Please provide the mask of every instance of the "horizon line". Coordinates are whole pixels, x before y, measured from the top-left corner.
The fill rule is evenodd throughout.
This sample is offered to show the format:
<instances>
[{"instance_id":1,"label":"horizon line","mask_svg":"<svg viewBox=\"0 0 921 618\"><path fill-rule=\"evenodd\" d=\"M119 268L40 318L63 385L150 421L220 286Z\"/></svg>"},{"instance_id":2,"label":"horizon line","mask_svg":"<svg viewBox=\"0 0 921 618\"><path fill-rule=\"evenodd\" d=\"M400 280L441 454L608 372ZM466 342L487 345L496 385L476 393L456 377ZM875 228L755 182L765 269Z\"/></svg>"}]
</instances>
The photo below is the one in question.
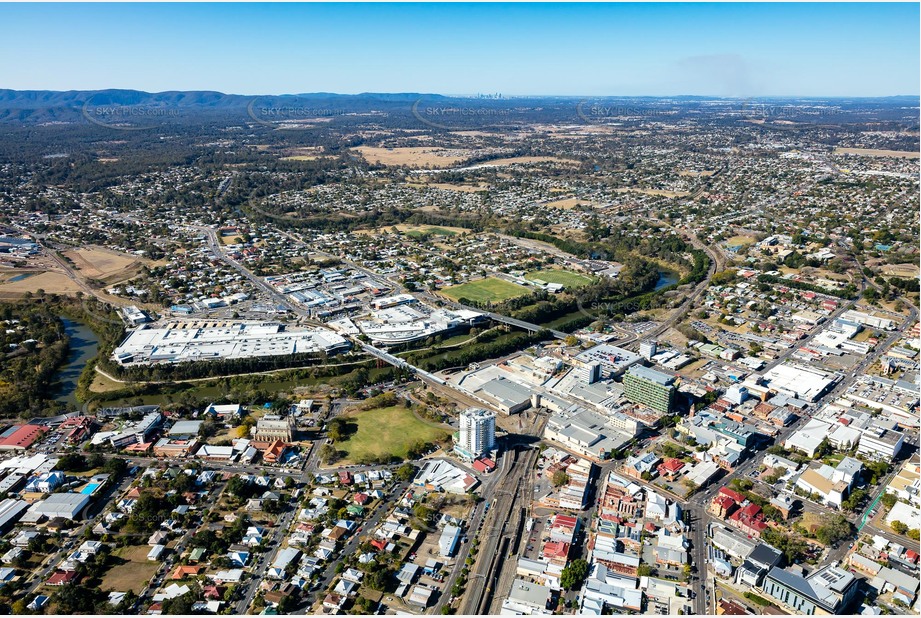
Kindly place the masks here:
<instances>
[{"instance_id":1,"label":"horizon line","mask_svg":"<svg viewBox=\"0 0 921 618\"><path fill-rule=\"evenodd\" d=\"M151 95L174 93L203 92L214 93L226 96L259 97L292 97L310 95L346 96L401 95L439 96L449 98L479 98L499 101L503 100L537 98L652 98L656 99L679 98L695 98L721 100L784 99L855 99L918 98L921 104L921 91L917 94L853 95L832 94L826 95L771 94L755 95L675 94L533 94L473 93L450 93L407 91L366 91L351 93L320 90L316 91L273 93L243 93L204 88L197 89L148 90L126 87L114 87L58 90L50 88L36 89L4 88L0 87L0 91L19 92L33 92L68 93L120 91L145 93Z\"/></svg>"}]
</instances>

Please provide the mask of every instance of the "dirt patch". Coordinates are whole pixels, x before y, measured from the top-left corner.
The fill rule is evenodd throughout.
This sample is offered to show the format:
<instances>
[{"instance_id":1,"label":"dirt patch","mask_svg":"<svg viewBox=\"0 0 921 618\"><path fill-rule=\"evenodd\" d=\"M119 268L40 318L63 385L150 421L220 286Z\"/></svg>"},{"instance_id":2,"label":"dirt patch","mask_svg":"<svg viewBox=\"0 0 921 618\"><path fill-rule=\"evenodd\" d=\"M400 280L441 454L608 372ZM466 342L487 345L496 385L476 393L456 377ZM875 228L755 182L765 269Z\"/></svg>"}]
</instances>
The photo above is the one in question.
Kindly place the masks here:
<instances>
[{"instance_id":1,"label":"dirt patch","mask_svg":"<svg viewBox=\"0 0 921 618\"><path fill-rule=\"evenodd\" d=\"M135 275L142 261L136 256L124 254L101 248L92 247L66 251L63 255L73 262L80 274L88 278L98 279L110 282L118 281Z\"/></svg>"},{"instance_id":2,"label":"dirt patch","mask_svg":"<svg viewBox=\"0 0 921 618\"><path fill-rule=\"evenodd\" d=\"M596 203L577 198L565 198L562 199L544 203L543 205L547 207L567 210L572 209L578 206L588 206L592 208L598 208L602 206Z\"/></svg>"},{"instance_id":3,"label":"dirt patch","mask_svg":"<svg viewBox=\"0 0 921 618\"><path fill-rule=\"evenodd\" d=\"M887 265L882 267L881 272L885 275L906 278L914 278L919 276L919 266L912 264L900 264L896 265Z\"/></svg>"},{"instance_id":4,"label":"dirt patch","mask_svg":"<svg viewBox=\"0 0 921 618\"><path fill-rule=\"evenodd\" d=\"M701 171L689 170L683 170L679 172L679 176L692 177L709 177L715 175L715 170L705 170Z\"/></svg>"},{"instance_id":5,"label":"dirt patch","mask_svg":"<svg viewBox=\"0 0 921 618\"><path fill-rule=\"evenodd\" d=\"M407 186L417 188L422 188L429 187L465 193L474 193L489 190L490 186L488 184L482 183L475 185L464 185L448 183L434 183L423 182L419 183L407 183Z\"/></svg>"}]
</instances>

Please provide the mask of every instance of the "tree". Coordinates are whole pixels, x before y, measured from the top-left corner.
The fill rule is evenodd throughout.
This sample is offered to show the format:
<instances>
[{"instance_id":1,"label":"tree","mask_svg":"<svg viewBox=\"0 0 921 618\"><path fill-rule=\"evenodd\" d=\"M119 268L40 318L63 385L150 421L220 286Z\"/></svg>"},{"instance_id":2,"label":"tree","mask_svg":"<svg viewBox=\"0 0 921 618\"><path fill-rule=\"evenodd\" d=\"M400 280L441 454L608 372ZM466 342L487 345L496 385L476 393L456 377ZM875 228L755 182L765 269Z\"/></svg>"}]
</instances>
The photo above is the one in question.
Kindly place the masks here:
<instances>
[{"instance_id":1,"label":"tree","mask_svg":"<svg viewBox=\"0 0 921 618\"><path fill-rule=\"evenodd\" d=\"M892 521L890 528L898 534L905 534L908 530L908 526L900 521Z\"/></svg>"},{"instance_id":2,"label":"tree","mask_svg":"<svg viewBox=\"0 0 921 618\"><path fill-rule=\"evenodd\" d=\"M411 480L415 475L417 471L416 467L409 463L404 463L395 471L395 476L398 480L403 482Z\"/></svg>"},{"instance_id":3,"label":"tree","mask_svg":"<svg viewBox=\"0 0 921 618\"><path fill-rule=\"evenodd\" d=\"M842 514L836 514L824 519L825 523L816 530L816 538L822 543L826 545L831 545L842 539L846 538L852 534L853 526Z\"/></svg>"},{"instance_id":4,"label":"tree","mask_svg":"<svg viewBox=\"0 0 921 618\"><path fill-rule=\"evenodd\" d=\"M52 602L57 606L57 610L64 614L93 614L97 603L101 601L105 596L98 588L94 588L72 584L65 584L58 589L52 596Z\"/></svg>"},{"instance_id":5,"label":"tree","mask_svg":"<svg viewBox=\"0 0 921 618\"><path fill-rule=\"evenodd\" d=\"M328 443L321 446L319 452L319 456L322 462L328 465L333 463L339 459L340 455L339 451Z\"/></svg>"},{"instance_id":6,"label":"tree","mask_svg":"<svg viewBox=\"0 0 921 618\"><path fill-rule=\"evenodd\" d=\"M373 571L366 576L365 583L371 588L378 591L384 591L389 584L393 575L393 571L388 568L382 568Z\"/></svg>"},{"instance_id":7,"label":"tree","mask_svg":"<svg viewBox=\"0 0 921 618\"><path fill-rule=\"evenodd\" d=\"M881 501L884 506L888 509L890 509L894 506L897 501L897 497L893 494L887 493L882 496Z\"/></svg>"},{"instance_id":8,"label":"tree","mask_svg":"<svg viewBox=\"0 0 921 618\"><path fill-rule=\"evenodd\" d=\"M583 582L588 575L589 567L588 563L582 559L576 559L568 564L561 573L560 584L565 590L572 590L580 588Z\"/></svg>"},{"instance_id":9,"label":"tree","mask_svg":"<svg viewBox=\"0 0 921 618\"><path fill-rule=\"evenodd\" d=\"M562 470L558 470L553 473L551 481L556 488L562 486L569 482L569 476Z\"/></svg>"},{"instance_id":10,"label":"tree","mask_svg":"<svg viewBox=\"0 0 921 618\"><path fill-rule=\"evenodd\" d=\"M637 570L637 577L651 576L653 572L653 568L648 564L640 564Z\"/></svg>"}]
</instances>

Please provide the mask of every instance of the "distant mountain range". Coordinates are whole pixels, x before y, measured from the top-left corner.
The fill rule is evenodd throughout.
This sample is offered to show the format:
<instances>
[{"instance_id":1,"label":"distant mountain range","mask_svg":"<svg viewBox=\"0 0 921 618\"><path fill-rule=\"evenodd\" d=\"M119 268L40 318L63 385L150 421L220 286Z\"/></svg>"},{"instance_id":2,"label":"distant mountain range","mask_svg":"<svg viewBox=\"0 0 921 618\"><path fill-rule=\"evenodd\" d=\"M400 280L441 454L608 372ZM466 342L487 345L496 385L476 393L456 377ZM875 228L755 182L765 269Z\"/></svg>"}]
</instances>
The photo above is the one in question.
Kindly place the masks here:
<instances>
[{"instance_id":1,"label":"distant mountain range","mask_svg":"<svg viewBox=\"0 0 921 618\"><path fill-rule=\"evenodd\" d=\"M102 108L141 108L178 110L197 115L218 115L224 113L237 113L255 107L264 113L268 108L295 110L302 107L305 113L333 110L337 113L386 112L399 110L404 113L420 101L427 105L462 105L470 107L508 108L560 104L571 105L573 100L584 100L584 97L543 96L500 98L486 97L464 97L419 93L366 93L350 95L323 92L280 95L251 96L208 91L171 91L152 93L137 90L115 89L92 91L65 91L0 89L0 122L27 124L86 122L89 111L96 113ZM820 104L824 103L845 106L874 104L888 106L918 106L918 96L895 96L875 99L839 98L758 98L759 102L777 101ZM720 100L720 97L682 96L665 97L590 97L594 101L628 101L642 105L687 104L691 105Z\"/></svg>"}]
</instances>

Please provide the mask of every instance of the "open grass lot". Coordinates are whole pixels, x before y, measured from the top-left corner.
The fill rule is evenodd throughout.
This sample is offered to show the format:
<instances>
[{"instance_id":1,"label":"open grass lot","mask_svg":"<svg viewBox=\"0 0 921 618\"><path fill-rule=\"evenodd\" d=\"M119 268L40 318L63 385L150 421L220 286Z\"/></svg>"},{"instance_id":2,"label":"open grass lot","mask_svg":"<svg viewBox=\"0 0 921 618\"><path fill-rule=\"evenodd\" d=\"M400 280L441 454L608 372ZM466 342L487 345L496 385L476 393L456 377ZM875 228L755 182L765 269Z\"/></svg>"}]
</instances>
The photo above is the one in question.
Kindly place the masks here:
<instances>
[{"instance_id":1,"label":"open grass lot","mask_svg":"<svg viewBox=\"0 0 921 618\"><path fill-rule=\"evenodd\" d=\"M833 154L858 155L877 157L917 158L921 157L921 153L914 151L908 151L888 150L874 149L856 148L836 147Z\"/></svg>"},{"instance_id":2,"label":"open grass lot","mask_svg":"<svg viewBox=\"0 0 921 618\"><path fill-rule=\"evenodd\" d=\"M530 291L526 287L497 278L491 277L445 288L441 291L444 295L455 300L463 298L478 302L498 302L526 294Z\"/></svg>"},{"instance_id":3,"label":"open grass lot","mask_svg":"<svg viewBox=\"0 0 921 618\"><path fill-rule=\"evenodd\" d=\"M510 157L491 160L471 166L473 168L492 167L519 164L544 163L547 162L552 163L556 163L568 165L579 165L580 162L576 160L549 156L521 156L517 157Z\"/></svg>"},{"instance_id":4,"label":"open grass lot","mask_svg":"<svg viewBox=\"0 0 921 618\"><path fill-rule=\"evenodd\" d=\"M0 284L0 299L7 300L20 298L27 292L34 293L41 289L49 293L54 293L63 295L74 296L82 290L79 284L60 272L52 271L46 271L26 277L17 281L10 281Z\"/></svg>"},{"instance_id":5,"label":"open grass lot","mask_svg":"<svg viewBox=\"0 0 921 618\"><path fill-rule=\"evenodd\" d=\"M569 288L574 288L590 284L594 281L591 277L571 271L559 269L547 269L528 272L526 278L533 281L540 280L549 283L557 283L565 286Z\"/></svg>"},{"instance_id":6,"label":"open grass lot","mask_svg":"<svg viewBox=\"0 0 921 618\"><path fill-rule=\"evenodd\" d=\"M148 561L146 557L150 550L150 546L144 545L125 547L119 548L113 551L113 556L117 557L115 562L124 562L116 565L109 569L102 578L100 588L105 591L111 590L122 591L133 590L138 593L143 587L143 583L151 578L155 574L160 563L153 561Z\"/></svg>"},{"instance_id":7,"label":"open grass lot","mask_svg":"<svg viewBox=\"0 0 921 618\"><path fill-rule=\"evenodd\" d=\"M428 235L432 235L448 237L456 236L458 232L453 230L440 227L430 226L423 226L416 229L405 230L404 234L411 237L418 238Z\"/></svg>"},{"instance_id":8,"label":"open grass lot","mask_svg":"<svg viewBox=\"0 0 921 618\"><path fill-rule=\"evenodd\" d=\"M365 459L392 456L406 459L410 447L418 443L428 443L438 441L448 437L448 431L426 423L416 417L411 410L400 405L363 411L346 412L343 417L357 424L357 430L346 440L335 445L337 449L346 453L344 460L354 463Z\"/></svg>"},{"instance_id":9,"label":"open grass lot","mask_svg":"<svg viewBox=\"0 0 921 618\"><path fill-rule=\"evenodd\" d=\"M726 240L724 244L728 247L733 246L741 246L754 244L757 240L751 236L740 235L736 235Z\"/></svg>"},{"instance_id":10,"label":"open grass lot","mask_svg":"<svg viewBox=\"0 0 921 618\"><path fill-rule=\"evenodd\" d=\"M442 168L454 165L465 159L467 155L461 156L440 148L424 147L397 147L393 148L364 146L360 146L351 150L357 152L370 163L379 163L386 166L400 166Z\"/></svg>"}]
</instances>

